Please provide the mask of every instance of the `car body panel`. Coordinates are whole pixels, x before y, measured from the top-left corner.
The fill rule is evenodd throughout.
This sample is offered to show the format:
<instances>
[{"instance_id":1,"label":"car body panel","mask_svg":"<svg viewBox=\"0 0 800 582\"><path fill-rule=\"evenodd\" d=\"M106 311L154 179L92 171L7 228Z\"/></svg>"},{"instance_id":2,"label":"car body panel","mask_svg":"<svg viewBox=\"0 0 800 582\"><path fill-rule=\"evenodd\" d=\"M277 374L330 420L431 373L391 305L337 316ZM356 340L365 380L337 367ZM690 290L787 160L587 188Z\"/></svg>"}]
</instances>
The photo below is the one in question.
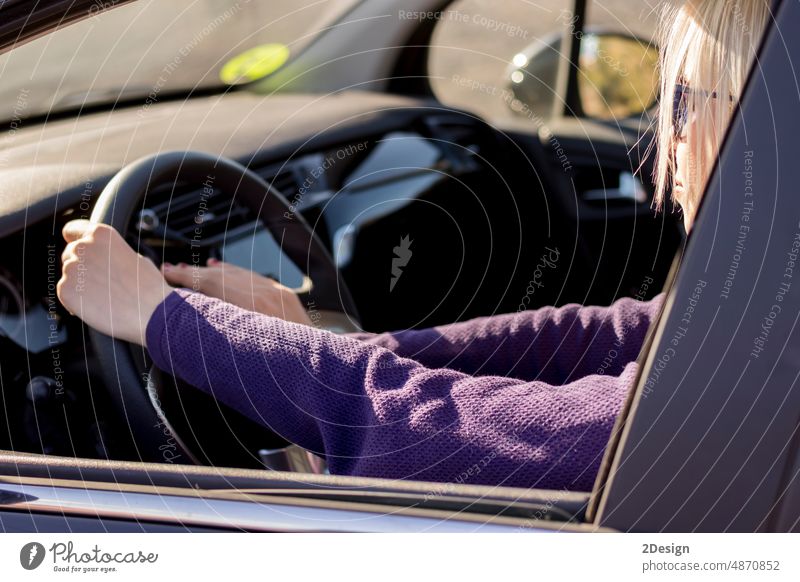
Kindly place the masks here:
<instances>
[{"instance_id":1,"label":"car body panel","mask_svg":"<svg viewBox=\"0 0 800 582\"><path fill-rule=\"evenodd\" d=\"M777 28L768 31L758 60L708 186L694 229L640 376L627 417L617 425L624 430L612 461L597 518L600 525L642 531L797 531L800 526L800 505L797 500L800 447L800 328L800 288L797 281L800 246L800 200L795 189L800 180L797 140L800 131L797 78L794 64L800 56L800 38L791 32L800 18L800 4L783 1L776 19Z\"/></svg>"}]
</instances>

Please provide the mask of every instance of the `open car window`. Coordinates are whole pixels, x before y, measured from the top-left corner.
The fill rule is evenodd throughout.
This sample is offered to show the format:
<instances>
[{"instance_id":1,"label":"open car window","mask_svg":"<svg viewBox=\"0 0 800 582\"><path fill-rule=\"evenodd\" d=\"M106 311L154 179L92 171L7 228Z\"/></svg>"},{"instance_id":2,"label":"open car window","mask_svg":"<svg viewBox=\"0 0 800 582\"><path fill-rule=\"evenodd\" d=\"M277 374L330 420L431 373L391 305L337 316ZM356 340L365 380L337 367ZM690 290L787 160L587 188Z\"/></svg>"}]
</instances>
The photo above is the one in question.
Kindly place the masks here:
<instances>
[{"instance_id":1,"label":"open car window","mask_svg":"<svg viewBox=\"0 0 800 582\"><path fill-rule=\"evenodd\" d=\"M51 513L70 488L68 515L85 518L96 494L106 500L101 519L117 519L128 494L139 503L123 517L135 521L266 531L322 529L315 517L354 532L366 512L380 530L459 530L783 530L796 528L797 405L795 347L798 298L792 287L798 232L796 204L781 185L795 182L789 150L774 147L792 141L791 109L797 105L769 92L791 67L773 32L735 115L687 245L682 215L669 199L656 211L652 114L658 104L659 74L652 12L619 2L531 3L454 2L445 9L412 10L379 0L321 2L132 2L43 35L0 56L6 133L0 137L0 245L0 371L2 386L0 488L18 512ZM146 348L86 324L57 297L62 253L80 263L60 231L77 218L108 224L131 247L180 290L155 303L144 328ZM231 263L215 287L201 278L216 260ZM553 462L533 479L518 479L543 457ZM532 394L547 397L547 410L532 409L522 400ZM370 428L407 439L396 443L364 436ZM308 398L326 382L330 408ZM163 495L179 509L168 517L157 507ZM517 403L541 428L514 416ZM789 5L779 17L789 23L798 9ZM270 387L274 406L264 405L263 387ZM369 462L387 457L381 473ZM620 397L604 401L597 387ZM573 393L589 394L573 407ZM420 453L425 442L444 443Z\"/></svg>"}]
</instances>

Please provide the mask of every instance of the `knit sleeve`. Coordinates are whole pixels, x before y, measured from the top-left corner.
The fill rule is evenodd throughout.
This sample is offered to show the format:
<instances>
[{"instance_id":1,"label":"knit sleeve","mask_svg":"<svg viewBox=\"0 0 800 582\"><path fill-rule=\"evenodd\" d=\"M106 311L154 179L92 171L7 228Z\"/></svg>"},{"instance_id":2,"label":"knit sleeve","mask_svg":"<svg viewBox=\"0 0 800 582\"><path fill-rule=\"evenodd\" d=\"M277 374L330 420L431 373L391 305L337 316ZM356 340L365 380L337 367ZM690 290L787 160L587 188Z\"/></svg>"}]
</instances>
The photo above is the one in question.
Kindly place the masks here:
<instances>
[{"instance_id":1,"label":"knit sleeve","mask_svg":"<svg viewBox=\"0 0 800 582\"><path fill-rule=\"evenodd\" d=\"M628 364L636 360L650 325L657 315L664 298L663 294L648 302L624 298L608 307L585 307L573 304L558 308L546 307L533 311L479 318L464 322L424 329L389 332L380 334L358 333L348 336L371 345L384 347L403 357L412 359L430 368L452 368L471 375L500 375L531 381L537 379L557 386L587 375L619 375Z\"/></svg>"},{"instance_id":2,"label":"knit sleeve","mask_svg":"<svg viewBox=\"0 0 800 582\"><path fill-rule=\"evenodd\" d=\"M626 366L619 377L593 375L560 387L499 376L473 376L451 369L431 369L380 346L247 311L197 293L181 290L171 293L152 316L147 329L147 346L157 366L178 376L303 447L326 457L332 473L389 478L578 490L591 489L615 419L636 372L636 364Z\"/></svg>"}]
</instances>

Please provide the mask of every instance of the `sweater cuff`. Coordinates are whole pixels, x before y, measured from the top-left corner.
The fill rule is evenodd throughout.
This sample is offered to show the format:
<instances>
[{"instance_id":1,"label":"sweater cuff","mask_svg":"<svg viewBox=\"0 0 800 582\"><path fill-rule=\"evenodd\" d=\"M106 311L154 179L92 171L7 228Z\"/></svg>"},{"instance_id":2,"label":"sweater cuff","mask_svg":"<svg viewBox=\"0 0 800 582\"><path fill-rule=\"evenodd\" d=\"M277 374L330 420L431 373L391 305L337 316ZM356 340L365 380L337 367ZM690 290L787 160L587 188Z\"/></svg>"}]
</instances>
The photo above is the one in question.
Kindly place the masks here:
<instances>
[{"instance_id":1,"label":"sweater cuff","mask_svg":"<svg viewBox=\"0 0 800 582\"><path fill-rule=\"evenodd\" d=\"M186 299L194 293L187 289L175 289L159 304L149 319L146 329L145 338L147 349L155 365L162 370L173 373L168 338L167 323L173 313L186 303Z\"/></svg>"}]
</instances>

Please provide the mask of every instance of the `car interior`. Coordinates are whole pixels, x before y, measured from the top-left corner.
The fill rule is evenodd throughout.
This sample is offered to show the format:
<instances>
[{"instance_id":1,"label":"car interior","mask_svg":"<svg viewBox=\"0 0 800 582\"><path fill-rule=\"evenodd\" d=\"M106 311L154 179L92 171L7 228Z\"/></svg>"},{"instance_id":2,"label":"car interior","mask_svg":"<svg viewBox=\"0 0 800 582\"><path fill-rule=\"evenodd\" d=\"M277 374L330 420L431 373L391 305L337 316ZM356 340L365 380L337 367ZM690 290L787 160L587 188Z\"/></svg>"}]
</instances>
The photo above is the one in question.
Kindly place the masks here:
<instances>
[{"instance_id":1,"label":"car interior","mask_svg":"<svg viewBox=\"0 0 800 582\"><path fill-rule=\"evenodd\" d=\"M578 85L565 78L565 98L543 128L519 108L526 88L518 87L503 121L487 120L480 111L447 103L427 81L431 42L437 24L420 23L389 65L397 81L381 92L352 87L322 95L287 81L281 90L256 82L164 92L155 100L118 94L106 101L78 97L73 103L25 117L3 148L0 187L0 360L0 450L91 460L140 461L258 469L269 468L269 452L286 447L286 441L152 368L146 353L92 332L60 305L56 296L64 223L75 218L102 220L120 229L132 246L155 262L201 264L213 257L255 270L299 291L318 325L338 333L423 328L482 316L568 303L607 305L620 297L652 298L662 290L685 238L678 213L669 208L653 212L649 143L654 102L623 121L585 114ZM572 74L547 52L555 50L551 38L537 63L553 60L559 74ZM574 512L586 505L567 495L560 505ZM62 31L51 34L54 45Z\"/></svg>"}]
</instances>

